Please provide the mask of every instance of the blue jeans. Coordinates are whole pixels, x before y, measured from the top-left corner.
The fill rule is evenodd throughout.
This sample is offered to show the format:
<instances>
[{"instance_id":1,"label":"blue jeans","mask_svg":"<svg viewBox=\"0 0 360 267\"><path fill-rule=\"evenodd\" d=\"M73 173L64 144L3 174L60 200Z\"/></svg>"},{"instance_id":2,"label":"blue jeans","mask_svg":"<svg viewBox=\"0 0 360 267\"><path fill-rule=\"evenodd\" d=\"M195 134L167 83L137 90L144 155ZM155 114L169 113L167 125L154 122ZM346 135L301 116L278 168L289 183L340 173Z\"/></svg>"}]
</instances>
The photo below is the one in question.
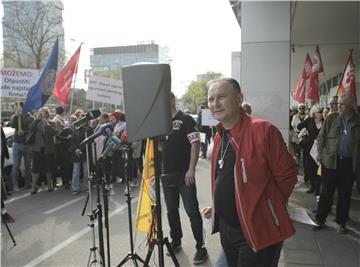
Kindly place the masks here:
<instances>
[{"instance_id":1,"label":"blue jeans","mask_svg":"<svg viewBox=\"0 0 360 267\"><path fill-rule=\"evenodd\" d=\"M198 249L203 247L203 232L202 219L199 210L199 206L196 194L196 186L195 184L188 186L183 183L179 183L178 185L174 186L165 186L163 183L163 188L167 209L167 213L170 229L170 235L173 241L181 241L182 235L183 237L179 212L179 199L181 194L183 202L184 207L187 214L190 220L192 229L193 235L196 241L196 248ZM179 177L179 180L184 180L184 177Z\"/></svg>"},{"instance_id":2,"label":"blue jeans","mask_svg":"<svg viewBox=\"0 0 360 267\"><path fill-rule=\"evenodd\" d=\"M19 169L21 162L22 157L24 157L25 173L25 187L30 186L31 174L32 149L31 145L27 145L19 143L13 142L12 148L13 164L11 172L11 186L18 186L18 183L17 178L19 173Z\"/></svg>"},{"instance_id":3,"label":"blue jeans","mask_svg":"<svg viewBox=\"0 0 360 267\"><path fill-rule=\"evenodd\" d=\"M89 187L88 186L88 179L87 162L85 161L81 162L74 162L73 164L72 183L72 191L75 192L80 192L81 186L80 184L81 168L82 167L83 172L82 187L84 191L87 191Z\"/></svg>"}]
</instances>

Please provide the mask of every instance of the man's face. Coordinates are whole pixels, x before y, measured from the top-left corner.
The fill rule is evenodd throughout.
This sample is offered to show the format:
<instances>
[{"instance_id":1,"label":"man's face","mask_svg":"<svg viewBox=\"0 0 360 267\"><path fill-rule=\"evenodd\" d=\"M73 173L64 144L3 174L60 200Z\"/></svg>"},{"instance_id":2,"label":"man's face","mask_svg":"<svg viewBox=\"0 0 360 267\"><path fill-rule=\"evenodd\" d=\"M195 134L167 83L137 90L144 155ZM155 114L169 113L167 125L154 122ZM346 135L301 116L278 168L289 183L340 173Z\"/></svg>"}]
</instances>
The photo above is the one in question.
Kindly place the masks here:
<instances>
[{"instance_id":1,"label":"man's face","mask_svg":"<svg viewBox=\"0 0 360 267\"><path fill-rule=\"evenodd\" d=\"M241 93L238 93L232 88L231 84L225 81L217 82L210 87L208 93L208 107L214 118L224 124L224 123L232 121L237 118L238 114L239 114L241 105L243 100L243 97Z\"/></svg>"},{"instance_id":2,"label":"man's face","mask_svg":"<svg viewBox=\"0 0 360 267\"><path fill-rule=\"evenodd\" d=\"M305 106L300 106L298 109L299 114L305 114Z\"/></svg>"},{"instance_id":3,"label":"man's face","mask_svg":"<svg viewBox=\"0 0 360 267\"><path fill-rule=\"evenodd\" d=\"M329 102L331 112L335 112L338 111L338 104L337 99L333 99L335 98L331 99L330 104Z\"/></svg>"},{"instance_id":4,"label":"man's face","mask_svg":"<svg viewBox=\"0 0 360 267\"><path fill-rule=\"evenodd\" d=\"M346 116L346 115L350 115L352 112L352 108L351 103L348 103L350 102L343 99L339 99L338 104L338 111L342 114Z\"/></svg>"}]
</instances>

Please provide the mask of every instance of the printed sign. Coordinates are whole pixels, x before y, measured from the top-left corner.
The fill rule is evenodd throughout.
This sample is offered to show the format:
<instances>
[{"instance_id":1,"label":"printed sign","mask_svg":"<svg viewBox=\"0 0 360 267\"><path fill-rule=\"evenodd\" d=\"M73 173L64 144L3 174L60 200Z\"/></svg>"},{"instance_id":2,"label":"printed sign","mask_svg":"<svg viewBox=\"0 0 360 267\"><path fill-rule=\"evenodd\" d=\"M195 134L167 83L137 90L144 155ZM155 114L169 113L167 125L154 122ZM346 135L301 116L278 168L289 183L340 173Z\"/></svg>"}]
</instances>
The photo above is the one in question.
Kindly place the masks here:
<instances>
[{"instance_id":1,"label":"printed sign","mask_svg":"<svg viewBox=\"0 0 360 267\"><path fill-rule=\"evenodd\" d=\"M95 76L90 76L89 78L88 91L87 89L86 99L94 101L119 105L123 106L123 88L122 81L103 77Z\"/></svg>"},{"instance_id":2,"label":"printed sign","mask_svg":"<svg viewBox=\"0 0 360 267\"><path fill-rule=\"evenodd\" d=\"M39 77L39 71L35 69L30 69L8 68L2 68L1 70L1 97L6 98L21 98L25 99L30 88L38 81Z\"/></svg>"}]
</instances>

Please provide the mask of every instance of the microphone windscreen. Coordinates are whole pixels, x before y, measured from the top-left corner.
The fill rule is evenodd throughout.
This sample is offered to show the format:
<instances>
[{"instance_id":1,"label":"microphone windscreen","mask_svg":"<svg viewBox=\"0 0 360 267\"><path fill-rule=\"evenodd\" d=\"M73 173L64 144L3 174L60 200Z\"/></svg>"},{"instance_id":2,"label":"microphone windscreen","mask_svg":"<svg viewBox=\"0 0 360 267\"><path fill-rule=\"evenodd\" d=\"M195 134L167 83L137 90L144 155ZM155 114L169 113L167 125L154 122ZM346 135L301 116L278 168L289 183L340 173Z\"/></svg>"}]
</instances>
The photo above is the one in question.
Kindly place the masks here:
<instances>
[{"instance_id":1,"label":"microphone windscreen","mask_svg":"<svg viewBox=\"0 0 360 267\"><path fill-rule=\"evenodd\" d=\"M111 123L107 123L103 125L102 125L99 130L103 136L110 135L111 133L112 131L113 133L114 128L112 124Z\"/></svg>"},{"instance_id":2,"label":"microphone windscreen","mask_svg":"<svg viewBox=\"0 0 360 267\"><path fill-rule=\"evenodd\" d=\"M90 110L87 114L88 117L92 119L95 118L99 117L101 115L101 111L98 109L93 109L95 110Z\"/></svg>"}]
</instances>

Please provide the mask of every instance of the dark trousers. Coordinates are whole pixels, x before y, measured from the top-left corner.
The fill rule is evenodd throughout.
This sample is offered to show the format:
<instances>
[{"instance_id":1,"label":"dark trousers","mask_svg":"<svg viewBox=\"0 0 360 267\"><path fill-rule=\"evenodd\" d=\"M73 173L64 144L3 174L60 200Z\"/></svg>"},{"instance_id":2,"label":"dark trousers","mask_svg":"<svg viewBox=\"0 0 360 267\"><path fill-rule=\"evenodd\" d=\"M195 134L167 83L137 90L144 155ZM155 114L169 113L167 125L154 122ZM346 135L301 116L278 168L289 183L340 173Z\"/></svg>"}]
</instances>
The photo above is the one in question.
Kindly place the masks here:
<instances>
[{"instance_id":1,"label":"dark trousers","mask_svg":"<svg viewBox=\"0 0 360 267\"><path fill-rule=\"evenodd\" d=\"M323 179L319 202L318 204L316 218L319 223L325 223L327 217L330 211L335 190L337 188L338 198L336 209L336 222L342 225L346 225L349 215L352 188L354 180L354 175L352 165L352 158L344 158L342 159L338 158L337 163L337 170L328 169L322 165Z\"/></svg>"},{"instance_id":2,"label":"dark trousers","mask_svg":"<svg viewBox=\"0 0 360 267\"><path fill-rule=\"evenodd\" d=\"M320 182L320 177L316 175L316 174L318 167L318 166L310 154L310 151L305 151L304 149L304 163L305 161L304 171L305 175L308 179L310 183L310 189L315 191L315 195L319 195L321 180Z\"/></svg>"},{"instance_id":3,"label":"dark trousers","mask_svg":"<svg viewBox=\"0 0 360 267\"><path fill-rule=\"evenodd\" d=\"M194 184L190 186L185 185L185 183L180 183L177 185L163 185L164 196L167 208L167 213L170 229L170 235L173 241L181 241L182 235L183 237L179 212L179 200L181 195L183 202L184 207L187 214L190 220L193 235L196 241L196 248L198 249L203 246L203 228L202 219L199 210L199 206L196 194L196 185ZM184 180L184 177L179 177L179 180Z\"/></svg>"},{"instance_id":4,"label":"dark trousers","mask_svg":"<svg viewBox=\"0 0 360 267\"><path fill-rule=\"evenodd\" d=\"M245 239L241 228L235 228L228 225L225 221L220 218L219 221L219 227L221 242L223 248L226 256L227 262L229 267L277 267L283 242L277 243L266 248L256 252L250 247Z\"/></svg>"}]
</instances>

